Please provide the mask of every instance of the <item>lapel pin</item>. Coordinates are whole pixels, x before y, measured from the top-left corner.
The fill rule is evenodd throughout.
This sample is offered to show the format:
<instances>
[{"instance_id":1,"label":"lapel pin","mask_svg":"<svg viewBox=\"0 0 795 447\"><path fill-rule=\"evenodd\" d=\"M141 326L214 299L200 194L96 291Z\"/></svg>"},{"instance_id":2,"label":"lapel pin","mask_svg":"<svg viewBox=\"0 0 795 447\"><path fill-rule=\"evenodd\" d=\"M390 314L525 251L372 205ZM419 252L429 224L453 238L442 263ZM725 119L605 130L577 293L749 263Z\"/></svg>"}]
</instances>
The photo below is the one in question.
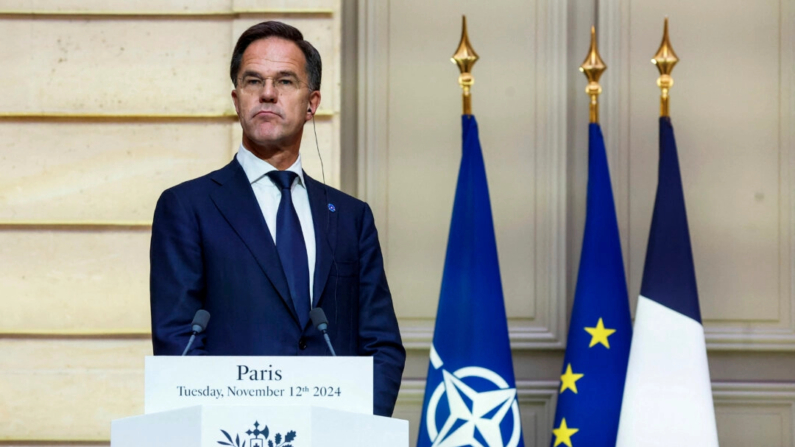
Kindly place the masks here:
<instances>
[{"instance_id":1,"label":"lapel pin","mask_svg":"<svg viewBox=\"0 0 795 447\"><path fill-rule=\"evenodd\" d=\"M329 211L333 213L334 211L335 213L336 209L334 205L330 203L329 202L328 207Z\"/></svg>"}]
</instances>

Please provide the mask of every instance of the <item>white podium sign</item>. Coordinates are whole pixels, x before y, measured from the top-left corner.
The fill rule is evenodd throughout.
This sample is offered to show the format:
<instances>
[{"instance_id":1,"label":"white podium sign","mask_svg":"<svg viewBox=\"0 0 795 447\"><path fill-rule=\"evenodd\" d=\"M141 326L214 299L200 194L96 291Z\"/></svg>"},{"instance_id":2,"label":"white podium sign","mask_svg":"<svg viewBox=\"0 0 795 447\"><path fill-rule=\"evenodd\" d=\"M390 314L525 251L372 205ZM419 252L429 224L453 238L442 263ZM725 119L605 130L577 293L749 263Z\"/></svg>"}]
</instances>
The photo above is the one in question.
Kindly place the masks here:
<instances>
[{"instance_id":1,"label":"white podium sign","mask_svg":"<svg viewBox=\"0 0 795 447\"><path fill-rule=\"evenodd\" d=\"M373 415L373 357L254 357L192 356L188 357L150 356L145 359L145 414L201 405L292 406L315 406L350 412Z\"/></svg>"},{"instance_id":2,"label":"white podium sign","mask_svg":"<svg viewBox=\"0 0 795 447\"><path fill-rule=\"evenodd\" d=\"M191 407L116 420L111 423L111 447L271 447L409 447L408 421L314 407L267 407L221 406L215 405Z\"/></svg>"}]
</instances>

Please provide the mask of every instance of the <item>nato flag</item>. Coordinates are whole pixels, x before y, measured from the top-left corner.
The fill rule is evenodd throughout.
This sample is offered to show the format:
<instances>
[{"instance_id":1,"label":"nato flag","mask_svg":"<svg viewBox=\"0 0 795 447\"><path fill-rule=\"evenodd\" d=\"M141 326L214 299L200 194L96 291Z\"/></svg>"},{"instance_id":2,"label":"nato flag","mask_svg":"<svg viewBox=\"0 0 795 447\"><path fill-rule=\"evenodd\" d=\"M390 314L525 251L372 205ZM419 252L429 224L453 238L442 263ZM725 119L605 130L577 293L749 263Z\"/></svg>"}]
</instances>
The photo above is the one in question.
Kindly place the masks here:
<instances>
[{"instance_id":1,"label":"nato flag","mask_svg":"<svg viewBox=\"0 0 795 447\"><path fill-rule=\"evenodd\" d=\"M632 332L627 288L614 203L604 143L600 126L592 122L589 129L589 160L586 219L575 297L569 329L567 347L561 374L561 381L551 443L553 447L564 445L569 447L588 446L615 447Z\"/></svg>"},{"instance_id":2,"label":"nato flag","mask_svg":"<svg viewBox=\"0 0 795 447\"><path fill-rule=\"evenodd\" d=\"M463 151L456 192L436 323L431 352L418 443L418 447L445 446L523 447L523 443L499 267L496 243L484 163L474 115L463 115Z\"/></svg>"}]
</instances>

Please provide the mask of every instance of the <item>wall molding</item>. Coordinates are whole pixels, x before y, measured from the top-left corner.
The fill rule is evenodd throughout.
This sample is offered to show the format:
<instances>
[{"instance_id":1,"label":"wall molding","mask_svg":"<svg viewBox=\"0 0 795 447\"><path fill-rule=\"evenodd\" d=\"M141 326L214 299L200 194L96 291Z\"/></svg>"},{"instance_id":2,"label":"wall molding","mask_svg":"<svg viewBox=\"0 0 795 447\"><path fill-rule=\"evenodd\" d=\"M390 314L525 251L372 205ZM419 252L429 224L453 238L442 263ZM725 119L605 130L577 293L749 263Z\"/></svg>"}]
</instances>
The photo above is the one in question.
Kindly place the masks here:
<instances>
[{"instance_id":1,"label":"wall molding","mask_svg":"<svg viewBox=\"0 0 795 447\"><path fill-rule=\"evenodd\" d=\"M389 20L389 1L380 1L358 0L359 19L358 64L358 126L357 151L358 197L367 202L372 208L377 227L385 235L387 231L387 195L388 123L387 108L388 100Z\"/></svg>"},{"instance_id":2,"label":"wall molding","mask_svg":"<svg viewBox=\"0 0 795 447\"><path fill-rule=\"evenodd\" d=\"M601 77L603 92L601 96L600 119L603 131L615 204L625 268L628 279L629 268L629 151L629 95L623 93L629 91L629 2L624 0L598 2L596 33L600 52L608 68Z\"/></svg>"},{"instance_id":3,"label":"wall molding","mask_svg":"<svg viewBox=\"0 0 795 447\"><path fill-rule=\"evenodd\" d=\"M540 381L516 380L516 387L520 402L539 401L551 403L558 393L559 382L555 381ZM426 381L421 379L406 379L401 382L401 386L398 398L398 402L405 403L422 403L424 399Z\"/></svg>"},{"instance_id":4,"label":"wall molding","mask_svg":"<svg viewBox=\"0 0 795 447\"><path fill-rule=\"evenodd\" d=\"M526 319L516 320L512 318L509 322L509 342L512 350L555 349L562 350L566 348L550 329L532 324L532 320ZM435 318L398 318L405 349L418 350L429 350L433 339L435 323ZM565 322L561 323L565 326Z\"/></svg>"},{"instance_id":5,"label":"wall molding","mask_svg":"<svg viewBox=\"0 0 795 447\"><path fill-rule=\"evenodd\" d=\"M740 327L718 326L714 325L705 327L705 336L708 351L727 351L742 350L765 351L791 351L795 349L795 329L770 329L762 327L754 327L748 328L748 324L744 324Z\"/></svg>"},{"instance_id":6,"label":"wall molding","mask_svg":"<svg viewBox=\"0 0 795 447\"><path fill-rule=\"evenodd\" d=\"M510 333L513 348L552 348L565 346L566 332L566 117L567 73L566 60L567 38L567 5L557 0L538 0L536 4L537 47L535 51L535 73L531 75L537 101L531 106L536 110L535 135L535 216L535 289L531 292L543 311L540 318L512 325ZM388 232L388 149L389 47L389 2L359 0L359 29L358 168L358 197L368 202L373 210L377 226L382 235ZM433 321L426 319L400 319L406 345L411 348L429 349L433 333Z\"/></svg>"},{"instance_id":7,"label":"wall molding","mask_svg":"<svg viewBox=\"0 0 795 447\"><path fill-rule=\"evenodd\" d=\"M740 402L753 401L763 403L786 402L795 406L795 383L766 383L744 382L722 382L712 382L713 397L716 401L725 402ZM520 397L536 399L550 400L558 395L559 381L541 381L517 380L516 384L517 392ZM399 401L406 402L423 401L426 381L421 379L408 379L402 381L399 397Z\"/></svg>"},{"instance_id":8,"label":"wall molding","mask_svg":"<svg viewBox=\"0 0 795 447\"><path fill-rule=\"evenodd\" d=\"M788 148L788 152L781 154L781 166L782 178L788 186L785 191L788 198L781 208L789 211L787 223L782 220L781 232L789 237L788 244L782 250L782 259L786 259L787 264L784 272L789 273L788 281L782 281L784 291L790 298L790 323L789 344L791 349L795 349L795 182L795 13L795 0L787 0L781 2L781 27L782 62L780 65L782 84L781 112L782 120L789 124L779 126L781 134L781 144L783 148Z\"/></svg>"},{"instance_id":9,"label":"wall molding","mask_svg":"<svg viewBox=\"0 0 795 447\"><path fill-rule=\"evenodd\" d=\"M537 24L536 74L535 79L536 92L535 165L536 198L535 285L535 299L546 301L545 327L530 325L512 330L514 334L521 335L524 346L542 348L565 347L567 334L566 272L567 128L567 79L568 75L567 58L567 3L554 0L538 0L536 4Z\"/></svg>"},{"instance_id":10,"label":"wall molding","mask_svg":"<svg viewBox=\"0 0 795 447\"><path fill-rule=\"evenodd\" d=\"M773 403L778 402L790 403L795 409L795 383L764 383L742 382L713 382L712 386L714 401L723 403L744 402Z\"/></svg>"},{"instance_id":11,"label":"wall molding","mask_svg":"<svg viewBox=\"0 0 795 447\"><path fill-rule=\"evenodd\" d=\"M766 384L754 383L714 382L712 385L714 401L716 405L788 405L793 409L791 414L795 415L795 384ZM552 423L554 416L555 406L559 383L555 381L517 381L516 385L519 403L541 403L548 422ZM402 382L398 398L398 404L422 405L425 391L425 380L409 379ZM62 445L88 444L93 445L103 445L109 443L109 439L86 439L82 440L50 439L2 439L0 445L30 445L39 444ZM546 430L541 430L537 435L541 440L534 445L546 445L544 439L548 440L551 433L551 426ZM795 419L792 426L795 427Z\"/></svg>"},{"instance_id":12,"label":"wall molding","mask_svg":"<svg viewBox=\"0 0 795 447\"><path fill-rule=\"evenodd\" d=\"M717 382L712 384L713 398L716 414L720 412L720 407L735 407L748 406L753 408L764 407L771 409L784 407L788 408L790 419L790 428L789 439L795 439L795 384L791 383L746 383Z\"/></svg>"}]
</instances>

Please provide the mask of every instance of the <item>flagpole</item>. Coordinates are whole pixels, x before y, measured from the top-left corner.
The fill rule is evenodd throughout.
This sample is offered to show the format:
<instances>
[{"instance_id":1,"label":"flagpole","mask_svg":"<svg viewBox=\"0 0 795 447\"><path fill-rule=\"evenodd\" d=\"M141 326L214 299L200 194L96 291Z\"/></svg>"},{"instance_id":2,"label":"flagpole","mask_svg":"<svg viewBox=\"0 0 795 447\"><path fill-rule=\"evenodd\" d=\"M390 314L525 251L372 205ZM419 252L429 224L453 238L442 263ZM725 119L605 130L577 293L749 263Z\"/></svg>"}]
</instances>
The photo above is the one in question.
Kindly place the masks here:
<instances>
[{"instance_id":1,"label":"flagpole","mask_svg":"<svg viewBox=\"0 0 795 447\"><path fill-rule=\"evenodd\" d=\"M669 113L669 92L673 82L671 71L679 59L671 48L668 35L668 21L666 17L662 42L652 62L660 72L657 84L661 90L659 128L659 160L656 191L639 295L635 315L633 332L616 443L612 447L633 447L654 441L658 445L719 446L703 321L698 296L698 290L682 180L674 133ZM672 334L676 334L676 341L672 341Z\"/></svg>"},{"instance_id":2,"label":"flagpole","mask_svg":"<svg viewBox=\"0 0 795 447\"><path fill-rule=\"evenodd\" d=\"M463 91L463 115L472 115L471 96L471 87L474 83L474 79L471 74L471 70L475 63L479 58L469 42L467 28L466 15L462 16L462 30L461 39L457 49L451 59L453 63L457 64L460 71L460 75L458 81Z\"/></svg>"},{"instance_id":3,"label":"flagpole","mask_svg":"<svg viewBox=\"0 0 795 447\"><path fill-rule=\"evenodd\" d=\"M591 28L591 43L589 52L579 70L584 73L589 81L585 91L590 97L590 123L599 123L598 104L598 97L602 91L599 81L602 74L607 68L600 56L597 48L597 44L594 25Z\"/></svg>"},{"instance_id":4,"label":"flagpole","mask_svg":"<svg viewBox=\"0 0 795 447\"><path fill-rule=\"evenodd\" d=\"M671 74L673 68L679 60L672 48L669 40L668 27L668 18L666 17L664 21L664 30L661 44L656 54L651 62L656 65L660 73L657 84L661 90L660 105L660 117L669 117L669 90L674 84Z\"/></svg>"},{"instance_id":5,"label":"flagpole","mask_svg":"<svg viewBox=\"0 0 795 447\"><path fill-rule=\"evenodd\" d=\"M603 91L598 81L607 67L598 52L595 27L591 27L591 41L587 56L579 69L587 77L588 83L585 92L590 96L590 123L588 127L588 160L586 212L577 280L568 331L566 351L561 371L559 391L552 432L554 440L548 446L601 447L615 447L632 335L632 326L624 266L607 154L599 121L598 95Z\"/></svg>"},{"instance_id":6,"label":"flagpole","mask_svg":"<svg viewBox=\"0 0 795 447\"><path fill-rule=\"evenodd\" d=\"M472 68L478 57L470 45L464 16L461 39L452 60L460 69L459 83L463 91L463 114L460 118L462 133L460 167L456 185L432 344L430 348L428 370L416 447L432 447L442 445L482 445L524 447L503 290L499 270L498 254L486 170L475 117L471 107Z\"/></svg>"}]
</instances>

